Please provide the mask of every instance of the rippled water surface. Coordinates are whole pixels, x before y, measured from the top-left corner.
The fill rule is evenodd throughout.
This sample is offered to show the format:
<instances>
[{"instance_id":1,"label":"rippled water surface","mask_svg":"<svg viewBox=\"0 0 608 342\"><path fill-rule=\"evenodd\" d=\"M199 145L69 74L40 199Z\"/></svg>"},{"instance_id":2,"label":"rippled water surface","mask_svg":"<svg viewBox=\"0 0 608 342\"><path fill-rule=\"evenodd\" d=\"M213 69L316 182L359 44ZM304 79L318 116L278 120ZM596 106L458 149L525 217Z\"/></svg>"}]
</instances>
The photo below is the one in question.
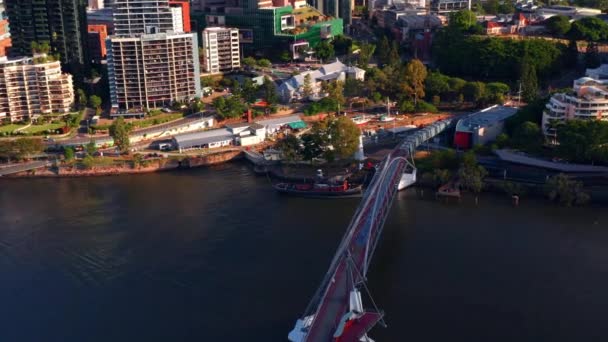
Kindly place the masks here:
<instances>
[{"instance_id":1,"label":"rippled water surface","mask_svg":"<svg viewBox=\"0 0 608 342\"><path fill-rule=\"evenodd\" d=\"M0 182L0 341L282 341L317 288L358 200L314 200L283 197L272 192L267 179L255 177L246 165L237 163L193 171L101 178L12 180ZM525 198L517 209L500 197L485 196L477 207L466 201L459 205L447 205L420 198L412 190L399 194L387 224L370 273L369 285L379 306L386 311L388 328L376 328L372 334L378 341L604 341L608 339L608 326L604 321L608 310L608 211L604 208L558 208Z\"/></svg>"}]
</instances>

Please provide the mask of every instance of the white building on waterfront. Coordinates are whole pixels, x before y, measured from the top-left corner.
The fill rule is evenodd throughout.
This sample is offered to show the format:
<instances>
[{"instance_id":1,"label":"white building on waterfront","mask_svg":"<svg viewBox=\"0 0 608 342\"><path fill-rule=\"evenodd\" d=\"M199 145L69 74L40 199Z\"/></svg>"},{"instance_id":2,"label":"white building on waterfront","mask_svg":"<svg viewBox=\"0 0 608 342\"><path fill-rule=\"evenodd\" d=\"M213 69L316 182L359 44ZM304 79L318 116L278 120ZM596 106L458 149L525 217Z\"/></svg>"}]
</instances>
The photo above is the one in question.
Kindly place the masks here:
<instances>
[{"instance_id":1,"label":"white building on waterfront","mask_svg":"<svg viewBox=\"0 0 608 342\"><path fill-rule=\"evenodd\" d=\"M204 71L208 73L217 73L231 71L240 68L239 29L234 28L214 27L209 27L202 31L203 61Z\"/></svg>"},{"instance_id":2,"label":"white building on waterfront","mask_svg":"<svg viewBox=\"0 0 608 342\"><path fill-rule=\"evenodd\" d=\"M312 92L311 97L316 98L324 97L321 91L323 82L336 81L336 80L343 81L347 78L353 78L359 80L364 80L365 74L365 70L352 66L348 66L337 60L335 62L323 65L320 69L301 73L290 78L281 84L277 89L283 102L288 102L294 99L303 99L302 93L307 75L310 79L310 84Z\"/></svg>"},{"instance_id":3,"label":"white building on waterfront","mask_svg":"<svg viewBox=\"0 0 608 342\"><path fill-rule=\"evenodd\" d=\"M542 125L544 134L548 136L555 136L555 123L566 120L575 119L589 119L604 120L608 121L608 65L604 65L595 69L587 69L586 76L578 79L574 81L572 92L554 94L547 104L542 119Z\"/></svg>"}]
</instances>

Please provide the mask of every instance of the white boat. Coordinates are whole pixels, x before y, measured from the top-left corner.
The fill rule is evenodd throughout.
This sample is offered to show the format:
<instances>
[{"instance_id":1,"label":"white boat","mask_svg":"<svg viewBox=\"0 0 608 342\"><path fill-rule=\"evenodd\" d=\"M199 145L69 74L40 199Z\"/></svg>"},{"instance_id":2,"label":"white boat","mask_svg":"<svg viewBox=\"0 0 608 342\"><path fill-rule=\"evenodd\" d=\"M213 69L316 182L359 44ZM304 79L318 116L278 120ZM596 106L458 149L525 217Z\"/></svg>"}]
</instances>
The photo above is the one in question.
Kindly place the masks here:
<instances>
[{"instance_id":1,"label":"white boat","mask_svg":"<svg viewBox=\"0 0 608 342\"><path fill-rule=\"evenodd\" d=\"M400 181L398 185L398 190L400 191L406 188L415 184L416 180L417 169L415 168L408 168L402 175Z\"/></svg>"},{"instance_id":2,"label":"white boat","mask_svg":"<svg viewBox=\"0 0 608 342\"><path fill-rule=\"evenodd\" d=\"M360 125L366 124L367 123L371 120L365 116L355 116L357 117L353 117L352 120L355 124Z\"/></svg>"},{"instance_id":3,"label":"white boat","mask_svg":"<svg viewBox=\"0 0 608 342\"><path fill-rule=\"evenodd\" d=\"M396 118L391 116L385 115L384 115L380 117L380 121L383 122L388 122L396 120L394 119Z\"/></svg>"}]
</instances>

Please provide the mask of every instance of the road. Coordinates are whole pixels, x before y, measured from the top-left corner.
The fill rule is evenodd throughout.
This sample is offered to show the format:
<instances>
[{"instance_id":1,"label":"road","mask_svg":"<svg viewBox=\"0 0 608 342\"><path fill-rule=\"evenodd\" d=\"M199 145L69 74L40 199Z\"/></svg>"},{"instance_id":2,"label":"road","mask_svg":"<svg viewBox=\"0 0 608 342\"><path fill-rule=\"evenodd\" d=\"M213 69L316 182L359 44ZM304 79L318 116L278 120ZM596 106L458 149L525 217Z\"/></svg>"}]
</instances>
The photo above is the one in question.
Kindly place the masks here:
<instances>
[{"instance_id":1,"label":"road","mask_svg":"<svg viewBox=\"0 0 608 342\"><path fill-rule=\"evenodd\" d=\"M48 161L44 160L46 161L35 161L26 163L22 163L10 166L0 168L0 177L5 176L16 173L35 169L47 166L48 162Z\"/></svg>"}]
</instances>

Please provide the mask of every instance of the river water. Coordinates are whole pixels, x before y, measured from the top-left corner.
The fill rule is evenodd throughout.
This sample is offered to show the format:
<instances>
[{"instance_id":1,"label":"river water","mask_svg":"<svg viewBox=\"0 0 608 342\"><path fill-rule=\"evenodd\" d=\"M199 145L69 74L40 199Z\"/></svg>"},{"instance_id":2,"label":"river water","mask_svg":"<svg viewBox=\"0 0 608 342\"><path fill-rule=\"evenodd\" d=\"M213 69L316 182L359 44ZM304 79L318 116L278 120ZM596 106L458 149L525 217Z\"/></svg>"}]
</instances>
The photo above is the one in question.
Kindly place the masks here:
<instances>
[{"instance_id":1,"label":"river water","mask_svg":"<svg viewBox=\"0 0 608 342\"><path fill-rule=\"evenodd\" d=\"M270 188L267 178L255 177L246 164L234 163L211 168L144 175L95 178L13 180L0 182L0 341L283 341L320 283L358 200L313 200L279 196ZM375 328L371 335L380 341L604 341L608 340L608 214L605 208L558 208L541 201L523 199L520 207L514 208L504 196L482 196L478 207L469 200L459 204L443 204L430 199L420 199L413 189L399 194L388 220L369 275L369 286L376 302L386 313L387 328Z\"/></svg>"}]
</instances>

